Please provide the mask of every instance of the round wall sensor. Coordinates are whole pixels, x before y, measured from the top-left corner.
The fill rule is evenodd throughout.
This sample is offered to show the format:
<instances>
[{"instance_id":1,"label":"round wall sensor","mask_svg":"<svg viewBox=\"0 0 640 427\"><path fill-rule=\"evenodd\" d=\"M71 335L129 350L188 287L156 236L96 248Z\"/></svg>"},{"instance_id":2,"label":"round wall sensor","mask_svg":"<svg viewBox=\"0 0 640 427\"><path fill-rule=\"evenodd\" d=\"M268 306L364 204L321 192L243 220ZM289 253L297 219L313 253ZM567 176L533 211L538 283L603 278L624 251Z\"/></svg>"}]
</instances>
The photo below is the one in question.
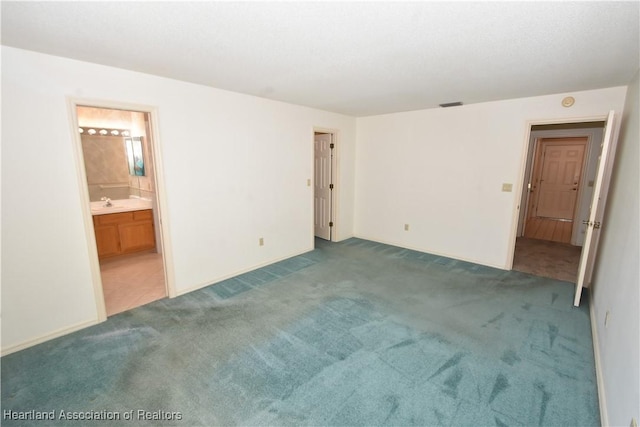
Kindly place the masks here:
<instances>
[{"instance_id":1,"label":"round wall sensor","mask_svg":"<svg viewBox=\"0 0 640 427\"><path fill-rule=\"evenodd\" d=\"M562 101L562 105L565 107L570 107L575 103L575 99L573 97L569 96L567 97L565 97Z\"/></svg>"}]
</instances>

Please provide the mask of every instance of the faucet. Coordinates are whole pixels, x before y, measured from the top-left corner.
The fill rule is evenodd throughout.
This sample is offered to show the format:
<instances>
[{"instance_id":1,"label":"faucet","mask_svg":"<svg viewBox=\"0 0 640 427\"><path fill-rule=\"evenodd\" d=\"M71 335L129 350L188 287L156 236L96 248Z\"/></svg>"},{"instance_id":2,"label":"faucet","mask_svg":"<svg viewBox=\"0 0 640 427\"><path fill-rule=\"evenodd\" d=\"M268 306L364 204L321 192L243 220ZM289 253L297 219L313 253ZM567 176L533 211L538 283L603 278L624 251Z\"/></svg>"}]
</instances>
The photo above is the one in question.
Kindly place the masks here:
<instances>
[{"instance_id":1,"label":"faucet","mask_svg":"<svg viewBox=\"0 0 640 427\"><path fill-rule=\"evenodd\" d=\"M111 199L107 197L102 197L101 200L106 202L104 206L106 207L110 207L112 206Z\"/></svg>"}]
</instances>

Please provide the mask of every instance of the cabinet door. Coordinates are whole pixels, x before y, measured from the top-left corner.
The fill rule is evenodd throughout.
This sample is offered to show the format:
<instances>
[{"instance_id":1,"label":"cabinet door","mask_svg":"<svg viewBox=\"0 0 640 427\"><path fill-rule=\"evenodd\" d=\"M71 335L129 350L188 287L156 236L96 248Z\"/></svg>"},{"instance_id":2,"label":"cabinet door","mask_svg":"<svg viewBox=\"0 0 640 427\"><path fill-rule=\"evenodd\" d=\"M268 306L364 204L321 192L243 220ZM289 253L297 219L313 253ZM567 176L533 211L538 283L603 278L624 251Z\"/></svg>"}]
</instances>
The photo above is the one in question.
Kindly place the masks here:
<instances>
[{"instance_id":1,"label":"cabinet door","mask_svg":"<svg viewBox=\"0 0 640 427\"><path fill-rule=\"evenodd\" d=\"M95 233L97 249L99 258L107 257L117 255L120 253L120 242L117 225L113 225L111 226L103 226L95 227Z\"/></svg>"},{"instance_id":2,"label":"cabinet door","mask_svg":"<svg viewBox=\"0 0 640 427\"><path fill-rule=\"evenodd\" d=\"M155 246L155 236L153 222L149 221L139 221L134 223L122 224L119 227L119 232L121 251L123 253L135 252L147 249L153 249Z\"/></svg>"}]
</instances>

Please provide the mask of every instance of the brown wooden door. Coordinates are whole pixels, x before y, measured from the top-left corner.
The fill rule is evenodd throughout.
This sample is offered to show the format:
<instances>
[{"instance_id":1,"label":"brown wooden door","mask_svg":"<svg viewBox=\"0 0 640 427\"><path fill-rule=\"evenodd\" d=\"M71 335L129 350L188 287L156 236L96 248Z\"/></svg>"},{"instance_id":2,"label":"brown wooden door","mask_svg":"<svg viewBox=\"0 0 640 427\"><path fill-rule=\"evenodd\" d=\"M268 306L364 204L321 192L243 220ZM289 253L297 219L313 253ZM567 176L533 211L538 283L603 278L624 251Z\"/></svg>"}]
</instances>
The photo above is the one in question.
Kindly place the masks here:
<instances>
[{"instance_id":1,"label":"brown wooden door","mask_svg":"<svg viewBox=\"0 0 640 427\"><path fill-rule=\"evenodd\" d=\"M125 224L120 224L119 228L121 249L122 253L134 252L147 249L151 249L155 247L155 236L152 212L151 210L132 211L133 222Z\"/></svg>"},{"instance_id":2,"label":"brown wooden door","mask_svg":"<svg viewBox=\"0 0 640 427\"><path fill-rule=\"evenodd\" d=\"M120 254L120 242L118 229L117 225L109 225L105 226L96 226L95 229L96 244L99 258L114 256Z\"/></svg>"},{"instance_id":3,"label":"brown wooden door","mask_svg":"<svg viewBox=\"0 0 640 427\"><path fill-rule=\"evenodd\" d=\"M119 227L121 250L123 254L147 249L151 249L155 247L155 237L153 223L149 221L124 224L120 225Z\"/></svg>"},{"instance_id":4,"label":"brown wooden door","mask_svg":"<svg viewBox=\"0 0 640 427\"><path fill-rule=\"evenodd\" d=\"M586 138L578 138L579 142L574 138L567 138L563 139L546 139L542 141L542 164L540 170L535 216L560 219L573 220L582 171L586 142Z\"/></svg>"}]
</instances>

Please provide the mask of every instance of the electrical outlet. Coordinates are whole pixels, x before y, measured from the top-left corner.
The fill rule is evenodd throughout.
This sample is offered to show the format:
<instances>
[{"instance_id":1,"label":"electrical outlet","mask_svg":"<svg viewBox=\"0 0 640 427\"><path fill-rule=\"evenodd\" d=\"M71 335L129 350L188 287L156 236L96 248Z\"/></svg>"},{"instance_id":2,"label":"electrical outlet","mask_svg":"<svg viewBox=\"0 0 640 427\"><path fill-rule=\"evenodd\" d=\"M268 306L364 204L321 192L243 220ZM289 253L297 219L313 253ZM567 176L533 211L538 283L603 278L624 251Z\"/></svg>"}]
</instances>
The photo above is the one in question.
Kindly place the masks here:
<instances>
[{"instance_id":1,"label":"electrical outlet","mask_svg":"<svg viewBox=\"0 0 640 427\"><path fill-rule=\"evenodd\" d=\"M310 187L311 185L311 179L307 179L307 186Z\"/></svg>"},{"instance_id":2,"label":"electrical outlet","mask_svg":"<svg viewBox=\"0 0 640 427\"><path fill-rule=\"evenodd\" d=\"M409 231L409 224L404 224L404 229L405 231Z\"/></svg>"},{"instance_id":3,"label":"electrical outlet","mask_svg":"<svg viewBox=\"0 0 640 427\"><path fill-rule=\"evenodd\" d=\"M259 238L259 246L264 246L264 238L260 237L262 238Z\"/></svg>"}]
</instances>

